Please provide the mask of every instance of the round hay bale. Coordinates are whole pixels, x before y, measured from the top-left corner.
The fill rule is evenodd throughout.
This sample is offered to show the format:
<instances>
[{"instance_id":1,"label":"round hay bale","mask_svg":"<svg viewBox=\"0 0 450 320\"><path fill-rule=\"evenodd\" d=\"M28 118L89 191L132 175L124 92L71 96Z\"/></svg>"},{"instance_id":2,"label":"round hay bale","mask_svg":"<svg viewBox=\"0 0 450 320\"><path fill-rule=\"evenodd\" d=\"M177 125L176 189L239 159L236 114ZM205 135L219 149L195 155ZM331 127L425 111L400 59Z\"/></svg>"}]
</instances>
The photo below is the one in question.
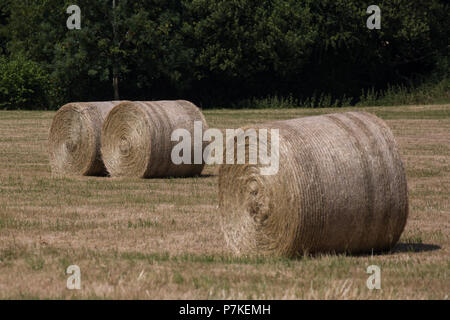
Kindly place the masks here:
<instances>
[{"instance_id":1,"label":"round hay bale","mask_svg":"<svg viewBox=\"0 0 450 320\"><path fill-rule=\"evenodd\" d=\"M198 165L193 161L189 164L175 165L171 158L172 149L178 142L171 142L171 135L177 129L186 129L192 137L191 152L192 158L194 154L194 121L201 121L203 125L203 131L207 129L206 121L199 108L187 101L181 100L177 101L125 102L115 107L108 116L102 128L102 154L107 169L112 177L133 177L146 178L169 177L182 177L198 175L202 172L204 165L203 158ZM201 142L200 147L204 148L205 144Z\"/></svg>"},{"instance_id":2,"label":"round hay bale","mask_svg":"<svg viewBox=\"0 0 450 320\"><path fill-rule=\"evenodd\" d=\"M381 119L364 112L350 112L267 123L252 128L279 129L279 172L274 175L262 175L260 171L261 165L250 165L247 161L242 165L223 164L219 170L219 204L221 215L221 223L227 244L238 254L263 254L291 257L309 253L330 252L338 253L342 252L353 253L380 251L392 248L398 240L406 224L408 213L407 184L403 165L391 131ZM271 150L270 139L258 143L267 143L267 150ZM247 140L244 144L248 148L254 148Z\"/></svg>"},{"instance_id":3,"label":"round hay bale","mask_svg":"<svg viewBox=\"0 0 450 320\"><path fill-rule=\"evenodd\" d=\"M71 103L67 104L60 108L54 117L49 134L49 156L51 169L54 174L91 176L92 175L103 175L107 173L103 163L100 152L101 140L100 138L102 125L109 111L120 102L116 101L114 102L101 102Z\"/></svg>"}]
</instances>

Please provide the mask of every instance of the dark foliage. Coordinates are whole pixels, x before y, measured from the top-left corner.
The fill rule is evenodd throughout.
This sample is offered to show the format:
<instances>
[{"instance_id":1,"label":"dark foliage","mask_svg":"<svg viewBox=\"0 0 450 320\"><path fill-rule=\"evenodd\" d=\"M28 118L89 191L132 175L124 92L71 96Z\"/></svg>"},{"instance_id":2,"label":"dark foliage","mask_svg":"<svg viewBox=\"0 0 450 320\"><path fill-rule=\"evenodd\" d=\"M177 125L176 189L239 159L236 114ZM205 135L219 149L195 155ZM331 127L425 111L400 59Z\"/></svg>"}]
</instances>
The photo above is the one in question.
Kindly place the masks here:
<instances>
[{"instance_id":1,"label":"dark foliage","mask_svg":"<svg viewBox=\"0 0 450 320\"><path fill-rule=\"evenodd\" d=\"M98 0L78 0L77 5L81 8L82 30L67 30L67 7L74 1L54 0L36 0L18 1L0 0L0 54L6 55L2 63L16 60L17 55L37 64L58 91L49 90L34 94L52 94L36 100L48 103L47 107L54 108L67 101L113 100L113 76L118 78L121 99L145 100L182 98L189 99L204 107L220 107L239 106L241 101L276 96L302 101L318 96L325 96L331 105L340 105L336 101L358 102L361 92L369 90L381 91L397 85L412 85L434 77L440 79L448 77L449 6L446 1L379 0L377 4L381 7L382 30L369 30L366 26L368 1L356 0L140 0L116 0L116 8L112 9L112 1ZM2 99L12 101L16 99L2 95ZM9 104L8 108L25 106Z\"/></svg>"}]
</instances>

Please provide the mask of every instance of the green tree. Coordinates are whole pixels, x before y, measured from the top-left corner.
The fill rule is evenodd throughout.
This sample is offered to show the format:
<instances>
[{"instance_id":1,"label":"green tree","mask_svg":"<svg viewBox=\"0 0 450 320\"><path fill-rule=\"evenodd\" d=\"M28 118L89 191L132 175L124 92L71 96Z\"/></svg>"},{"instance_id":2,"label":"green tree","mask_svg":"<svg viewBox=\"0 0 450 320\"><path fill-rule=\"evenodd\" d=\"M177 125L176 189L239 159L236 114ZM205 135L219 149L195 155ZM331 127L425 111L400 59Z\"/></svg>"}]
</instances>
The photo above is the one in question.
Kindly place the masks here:
<instances>
[{"instance_id":1,"label":"green tree","mask_svg":"<svg viewBox=\"0 0 450 320\"><path fill-rule=\"evenodd\" d=\"M311 48L317 35L317 27L311 23L312 16L307 4L295 0L283 1L263 1L257 2L245 0L228 1L224 0L195 0L184 2L187 9L187 17L183 25L183 34L189 47L194 48L195 80L198 80L196 90L212 93L211 103L218 99L226 103L231 99L236 99L265 90L271 85L275 88L282 89L283 85L289 83L295 75L301 72L304 65L310 58Z\"/></svg>"},{"instance_id":2,"label":"green tree","mask_svg":"<svg viewBox=\"0 0 450 320\"><path fill-rule=\"evenodd\" d=\"M80 0L76 3L81 9L81 30L69 30L65 27L68 16L66 10L72 1L44 0L28 0L26 4L22 2L11 4L11 18L7 29L12 38L7 47L14 54L23 54L33 60L38 61L45 69L49 71L63 91L62 101L76 100L109 99L118 98L119 86L123 88L121 98L141 96L148 99L176 91L176 83L180 78L190 56L189 49L182 50L182 37L174 31L180 29L180 18L181 6L178 1L146 0L131 1L121 0L112 1L94 0Z\"/></svg>"},{"instance_id":3,"label":"green tree","mask_svg":"<svg viewBox=\"0 0 450 320\"><path fill-rule=\"evenodd\" d=\"M18 1L4 0L0 4L0 50L13 58L19 55L37 63L59 90L52 98L53 106L73 100L156 99L187 98L205 107L231 105L246 99L274 96L290 96L294 99L305 99L319 95L328 97L324 103L343 96L352 97L355 103L363 90L382 90L390 86L414 83L432 77L448 77L449 4L441 0L423 2L402 0L380 0L378 4L382 11L382 30L368 30L366 26L368 1L362 0L158 0L76 0L81 10L81 30L67 30L67 8L74 1L66 0L28 0Z\"/></svg>"},{"instance_id":4,"label":"green tree","mask_svg":"<svg viewBox=\"0 0 450 320\"><path fill-rule=\"evenodd\" d=\"M381 30L370 30L365 27L368 16L366 9L371 3L361 0L323 0L310 2L310 8L314 15L314 23L319 29L319 35L314 47L314 52L307 68L308 72L311 76L304 91L310 92L318 88L336 95L358 96L362 88L371 88L384 89L390 84L407 83L424 76L435 69L440 56L444 54L449 39L448 6L442 1L433 1L425 2L402 0L382 0L377 3L381 9Z\"/></svg>"},{"instance_id":5,"label":"green tree","mask_svg":"<svg viewBox=\"0 0 450 320\"><path fill-rule=\"evenodd\" d=\"M6 28L10 11L10 0L3 0L0 4L0 55L1 55L6 53L6 46L9 39Z\"/></svg>"},{"instance_id":6,"label":"green tree","mask_svg":"<svg viewBox=\"0 0 450 320\"><path fill-rule=\"evenodd\" d=\"M30 61L23 57L18 56L13 59L8 60L4 57L0 57L0 109L43 109L47 108L54 93L54 86L48 74L37 63Z\"/></svg>"}]
</instances>

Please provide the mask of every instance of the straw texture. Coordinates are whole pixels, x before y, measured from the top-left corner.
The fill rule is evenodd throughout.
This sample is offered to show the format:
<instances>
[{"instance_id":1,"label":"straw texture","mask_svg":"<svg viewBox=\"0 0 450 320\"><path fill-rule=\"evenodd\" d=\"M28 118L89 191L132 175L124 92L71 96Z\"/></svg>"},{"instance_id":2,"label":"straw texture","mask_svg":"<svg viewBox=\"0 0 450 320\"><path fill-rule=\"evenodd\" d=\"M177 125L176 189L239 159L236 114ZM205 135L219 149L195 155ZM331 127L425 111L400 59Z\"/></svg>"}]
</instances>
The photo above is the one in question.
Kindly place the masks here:
<instances>
[{"instance_id":1,"label":"straw texture","mask_svg":"<svg viewBox=\"0 0 450 320\"><path fill-rule=\"evenodd\" d=\"M203 130L207 130L206 121L201 112L195 105L187 101L180 100L176 101L130 102L125 102L115 107L110 113L104 124L102 131L102 153L105 164L111 176L116 177L136 177L145 178L168 177L181 177L198 175L202 172L204 165L203 159L200 164L186 164L176 165L172 162L171 155L172 149L178 142L171 142L171 134L177 129L185 129L190 132L192 139L192 145L191 154L194 155L194 121L201 121L203 125ZM200 145L202 149L206 146L201 140Z\"/></svg>"},{"instance_id":2,"label":"straw texture","mask_svg":"<svg viewBox=\"0 0 450 320\"><path fill-rule=\"evenodd\" d=\"M103 175L107 173L103 163L100 152L101 141L100 137L102 124L110 110L120 102L89 102L87 103L70 103L60 108L53 119L49 134L49 156L51 169L54 174L65 175Z\"/></svg>"},{"instance_id":3,"label":"straw texture","mask_svg":"<svg viewBox=\"0 0 450 320\"><path fill-rule=\"evenodd\" d=\"M258 165L222 165L219 170L219 203L222 227L228 245L238 254L264 254L291 257L307 253L330 252L345 252L354 253L386 250L394 246L404 229L408 214L407 184L403 165L391 131L381 119L364 112L350 112L267 123L253 128L279 129L280 135L279 151L280 165L278 174L270 176L261 175Z\"/></svg>"}]
</instances>

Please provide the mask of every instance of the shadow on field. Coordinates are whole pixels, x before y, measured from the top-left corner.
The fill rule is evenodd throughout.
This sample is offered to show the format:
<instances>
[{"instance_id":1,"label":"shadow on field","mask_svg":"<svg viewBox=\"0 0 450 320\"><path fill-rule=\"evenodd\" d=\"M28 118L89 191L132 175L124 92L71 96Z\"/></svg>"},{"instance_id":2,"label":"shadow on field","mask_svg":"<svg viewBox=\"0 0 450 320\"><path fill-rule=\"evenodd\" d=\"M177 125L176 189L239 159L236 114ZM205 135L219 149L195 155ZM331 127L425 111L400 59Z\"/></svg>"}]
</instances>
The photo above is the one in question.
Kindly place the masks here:
<instances>
[{"instance_id":1,"label":"shadow on field","mask_svg":"<svg viewBox=\"0 0 450 320\"><path fill-rule=\"evenodd\" d=\"M441 247L437 245L430 244L416 243L398 243L391 251L391 253L395 253L416 252L426 252L433 251L441 249Z\"/></svg>"},{"instance_id":2,"label":"shadow on field","mask_svg":"<svg viewBox=\"0 0 450 320\"><path fill-rule=\"evenodd\" d=\"M188 176L170 177L170 179L177 180L181 180L190 178L197 179L204 179L214 177L216 177L216 175L212 174L202 174L200 175ZM162 178L158 178L156 179L160 179Z\"/></svg>"},{"instance_id":3,"label":"shadow on field","mask_svg":"<svg viewBox=\"0 0 450 320\"><path fill-rule=\"evenodd\" d=\"M199 179L205 178L209 178L217 176L213 174L202 174L200 175L194 176L194 178L201 178Z\"/></svg>"},{"instance_id":4,"label":"shadow on field","mask_svg":"<svg viewBox=\"0 0 450 320\"><path fill-rule=\"evenodd\" d=\"M375 251L371 253L366 253L368 252L349 254L358 257L371 256L379 256L400 253L415 253L435 251L441 249L441 247L437 245L432 244L414 243L405 243L399 242L395 247L390 250L380 251Z\"/></svg>"}]
</instances>

